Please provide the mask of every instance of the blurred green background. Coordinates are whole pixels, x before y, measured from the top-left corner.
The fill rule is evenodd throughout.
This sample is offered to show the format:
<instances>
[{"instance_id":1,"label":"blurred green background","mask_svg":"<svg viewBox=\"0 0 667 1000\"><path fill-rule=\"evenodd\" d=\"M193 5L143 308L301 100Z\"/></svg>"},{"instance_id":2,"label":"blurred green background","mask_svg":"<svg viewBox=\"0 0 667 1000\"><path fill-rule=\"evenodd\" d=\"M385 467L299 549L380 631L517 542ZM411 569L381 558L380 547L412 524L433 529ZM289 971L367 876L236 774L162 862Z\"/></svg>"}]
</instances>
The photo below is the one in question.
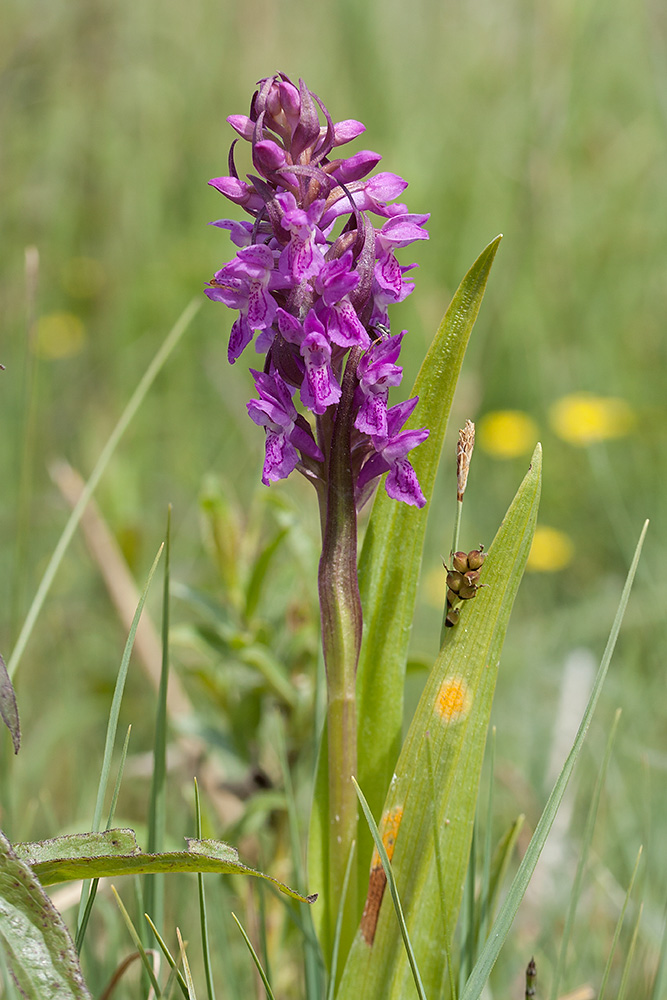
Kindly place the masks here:
<instances>
[{"instance_id":1,"label":"blurred green background","mask_svg":"<svg viewBox=\"0 0 667 1000\"><path fill-rule=\"evenodd\" d=\"M404 346L405 395L451 295L474 258L499 231L504 235L465 365L431 517L408 695L411 704L438 643L441 560L449 551L453 517L455 432L468 416L487 430L475 452L461 539L466 548L490 542L539 437L546 451L541 523L561 534L523 585L505 652L496 704L499 821L524 810L532 827L545 800L555 727L582 694L563 695L564 668L573 652L599 659L642 519L653 520L636 588L572 803L573 840L565 829L557 875L518 922L499 989L513 989L533 950L547 971L555 955L582 819L615 708L624 708L584 912L589 934L573 959L573 983L597 978L639 843L646 845L640 877L645 901L633 996L643 996L658 955L667 878L665 642L667 279L667 9L655 0L481 0L352 2L156 0L4 0L0 38L0 257L2 432L0 439L0 647L6 658L68 512L48 473L49 464L62 456L87 476L137 381L180 311L232 253L226 234L206 224L235 212L206 181L225 172L232 133L225 116L246 112L256 80L280 70L306 81L337 119L361 118L368 131L354 146L382 152L383 166L410 181L404 199L412 212L431 212L430 241L403 252L402 263L418 259L417 290L393 315L393 328L410 330ZM96 494L102 511L140 584L164 534L167 503L174 504L173 577L224 602L222 584L202 531L201 492L218 490L242 511L256 504L263 442L244 412L252 384L245 362L228 367L225 344L233 316L206 301L130 428ZM14 839L42 837L90 823L109 700L125 637L94 564L78 536L56 580L17 677L25 747L10 767L5 740L5 825ZM287 603L297 616L313 609L318 530L314 501L302 483L273 486L268 513L294 540L266 587L264 618L279 622ZM624 401L623 421L569 441L553 418L553 404L581 392ZM177 661L208 726L239 704L219 695L224 657L206 672L192 647ZM154 693L139 668L131 675L122 721L134 723L132 754L151 747ZM171 794L169 825L175 839L192 830L189 776ZM129 779L122 818L144 823L146 782ZM295 625L299 663L312 680L315 632ZM492 436L498 411L519 413L518 442ZM290 749L311 735L309 719L296 713L289 728ZM269 694L259 687L252 732L257 746ZM174 620L187 630L193 608L175 601Z\"/></svg>"}]
</instances>

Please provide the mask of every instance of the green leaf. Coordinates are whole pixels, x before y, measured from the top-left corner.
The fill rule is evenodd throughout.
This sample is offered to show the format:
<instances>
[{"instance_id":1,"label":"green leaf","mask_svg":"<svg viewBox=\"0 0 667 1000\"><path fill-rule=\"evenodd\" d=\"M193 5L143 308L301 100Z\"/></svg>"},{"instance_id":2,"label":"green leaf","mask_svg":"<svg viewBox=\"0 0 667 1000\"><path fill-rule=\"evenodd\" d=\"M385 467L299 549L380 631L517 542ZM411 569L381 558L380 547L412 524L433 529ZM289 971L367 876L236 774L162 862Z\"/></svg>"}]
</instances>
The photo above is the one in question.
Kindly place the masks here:
<instances>
[{"instance_id":1,"label":"green leaf","mask_svg":"<svg viewBox=\"0 0 667 1000\"><path fill-rule=\"evenodd\" d=\"M470 848L486 736L502 646L512 608L530 548L536 522L541 482L541 447L537 446L528 472L492 544L481 575L485 586L462 609L459 624L451 629L429 677L404 744L378 826L384 842L393 844L392 865L417 961L428 996L437 996L441 984L443 954L451 943L461 901ZM355 1000L360 996L402 1000L416 995L390 899L369 892L366 910L349 956L338 996L340 1000ZM444 894L439 892L435 861L434 829L439 832ZM435 802L431 793L432 781L440 794ZM372 890L377 866L374 861L371 876Z\"/></svg>"},{"instance_id":2,"label":"green leaf","mask_svg":"<svg viewBox=\"0 0 667 1000\"><path fill-rule=\"evenodd\" d=\"M0 653L0 716L9 730L12 740L15 754L19 751L21 738L19 716L15 693L2 655Z\"/></svg>"},{"instance_id":3,"label":"green leaf","mask_svg":"<svg viewBox=\"0 0 667 1000\"><path fill-rule=\"evenodd\" d=\"M419 402L407 426L430 428L429 438L410 456L428 504L421 510L392 500L381 485L377 494L360 556L359 579L364 621L364 633L357 677L358 707L358 780L367 797L371 810L377 813L385 797L401 745L405 670L421 565L427 518L453 398L469 338L480 308L490 270L500 242L500 235L485 248L463 279L445 315L420 370L410 396L419 395ZM358 852L361 899L372 847L368 830L361 827ZM378 664L381 664L382 683L378 685Z\"/></svg>"},{"instance_id":4,"label":"green leaf","mask_svg":"<svg viewBox=\"0 0 667 1000\"><path fill-rule=\"evenodd\" d=\"M74 835L58 838L52 841L16 845L16 851L30 866L45 886L80 878L111 877L120 875L188 872L245 874L266 880L290 897L301 902L314 903L317 895L304 896L268 875L245 866L239 861L236 849L220 841L188 839L188 851L153 854L141 853L132 830L125 829Z\"/></svg>"},{"instance_id":5,"label":"green leaf","mask_svg":"<svg viewBox=\"0 0 667 1000\"><path fill-rule=\"evenodd\" d=\"M484 947L462 994L459 1000L479 1000L494 964L503 945L532 875L554 820L581 749L601 692L618 636L642 549L648 525L646 521L639 539L620 599L612 627L585 711L572 747L557 779L507 895L501 907ZM602 998L604 990L600 989L598 997Z\"/></svg>"},{"instance_id":6,"label":"green leaf","mask_svg":"<svg viewBox=\"0 0 667 1000\"><path fill-rule=\"evenodd\" d=\"M72 941L60 916L38 882L33 871L18 857L5 837L0 833L0 943L7 963L23 996L45 1000L90 1000L90 994L86 988Z\"/></svg>"},{"instance_id":7,"label":"green leaf","mask_svg":"<svg viewBox=\"0 0 667 1000\"><path fill-rule=\"evenodd\" d=\"M422 510L391 500L382 486L378 489L359 561L359 581L365 623L357 677L358 779L373 812L380 810L400 749L403 715L403 689L410 633L413 617L428 512L454 392L471 332L478 313L490 271L501 237L497 237L483 250L462 281L440 325L411 392L420 398L407 427L429 427L430 437L410 456L428 503ZM328 885L327 837L329 828L326 777L328 770L326 728L320 750L309 841L309 881L315 888ZM372 839L366 825L360 823L357 853L358 899L364 899ZM326 906L312 913L327 962L331 953L334 929ZM382 670L382 684L376 684L378 663Z\"/></svg>"}]
</instances>

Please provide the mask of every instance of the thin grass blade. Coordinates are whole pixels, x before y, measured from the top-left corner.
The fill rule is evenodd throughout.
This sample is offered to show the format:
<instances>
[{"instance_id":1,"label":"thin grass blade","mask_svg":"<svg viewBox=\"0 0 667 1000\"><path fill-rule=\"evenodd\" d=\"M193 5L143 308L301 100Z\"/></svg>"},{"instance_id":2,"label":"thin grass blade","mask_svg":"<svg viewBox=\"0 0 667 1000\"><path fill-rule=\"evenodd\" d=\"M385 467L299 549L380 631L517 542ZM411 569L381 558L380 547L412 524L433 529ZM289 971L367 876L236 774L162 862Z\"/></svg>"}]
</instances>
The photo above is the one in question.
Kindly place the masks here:
<instances>
[{"instance_id":1,"label":"thin grass blade","mask_svg":"<svg viewBox=\"0 0 667 1000\"><path fill-rule=\"evenodd\" d=\"M165 554L162 605L162 654L160 678L158 693L153 752L153 771L149 803L147 849L149 853L160 853L164 848L166 825L166 757L167 735L167 696L169 669L170 576L171 522L171 504L168 508L164 550ZM162 925L164 912L164 875L146 877L143 888L146 908L158 925Z\"/></svg>"},{"instance_id":2,"label":"thin grass blade","mask_svg":"<svg viewBox=\"0 0 667 1000\"><path fill-rule=\"evenodd\" d=\"M622 909L619 915L615 929L598 994L598 1000L604 1000L605 995L614 956L624 922L640 863L643 851L642 845L639 847L634 867L626 893Z\"/></svg>"},{"instance_id":3,"label":"thin grass blade","mask_svg":"<svg viewBox=\"0 0 667 1000\"><path fill-rule=\"evenodd\" d=\"M150 960L139 935L121 899L114 886L112 884L111 889L122 916L122 917L135 946L141 957L142 965L146 975L155 991L156 997L160 997L161 993L159 985L154 971L153 964Z\"/></svg>"},{"instance_id":4,"label":"thin grass blade","mask_svg":"<svg viewBox=\"0 0 667 1000\"><path fill-rule=\"evenodd\" d=\"M580 897L584 871L587 861L603 788L622 709L617 709L609 735L602 764L596 782L579 851L579 858L569 902L560 948L552 983L551 994L552 1000L556 1000L561 979L565 970L568 946L571 938L578 902Z\"/></svg>"},{"instance_id":5,"label":"thin grass blade","mask_svg":"<svg viewBox=\"0 0 667 1000\"><path fill-rule=\"evenodd\" d=\"M268 979L254 948L246 932L234 912L231 913L232 917L236 923L242 935L264 985L269 1000L275 1000L275 998Z\"/></svg>"},{"instance_id":6,"label":"thin grass blade","mask_svg":"<svg viewBox=\"0 0 667 1000\"><path fill-rule=\"evenodd\" d=\"M353 778L354 785L374 842L380 858L390 890L396 916L419 1000L426 1000L426 995L407 927L394 875L386 848L368 804L356 780Z\"/></svg>"},{"instance_id":7,"label":"thin grass blade","mask_svg":"<svg viewBox=\"0 0 667 1000\"><path fill-rule=\"evenodd\" d=\"M188 1000L188 993L187 984L184 977L178 968L178 964L171 954L171 952L148 914L144 914L146 920L150 927L152 932L170 967L175 974L179 986L186 1000Z\"/></svg>"}]
</instances>

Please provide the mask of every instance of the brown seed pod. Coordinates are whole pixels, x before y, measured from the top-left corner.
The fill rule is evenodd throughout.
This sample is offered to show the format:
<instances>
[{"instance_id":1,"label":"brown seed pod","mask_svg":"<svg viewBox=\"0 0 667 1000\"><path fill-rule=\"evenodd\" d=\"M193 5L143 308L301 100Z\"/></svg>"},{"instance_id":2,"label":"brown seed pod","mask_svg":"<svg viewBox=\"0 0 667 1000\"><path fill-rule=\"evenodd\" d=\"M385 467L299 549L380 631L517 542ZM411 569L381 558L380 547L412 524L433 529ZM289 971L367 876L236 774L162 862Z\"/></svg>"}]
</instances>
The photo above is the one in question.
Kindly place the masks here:
<instances>
[{"instance_id":1,"label":"brown seed pod","mask_svg":"<svg viewBox=\"0 0 667 1000\"><path fill-rule=\"evenodd\" d=\"M457 607L449 607L445 620L445 627L451 627L455 626L458 622L460 615L460 609Z\"/></svg>"},{"instance_id":2,"label":"brown seed pod","mask_svg":"<svg viewBox=\"0 0 667 1000\"><path fill-rule=\"evenodd\" d=\"M453 591L457 592L462 584L464 583L464 577L460 572L454 571L448 571L447 576L447 586Z\"/></svg>"},{"instance_id":3,"label":"brown seed pod","mask_svg":"<svg viewBox=\"0 0 667 1000\"><path fill-rule=\"evenodd\" d=\"M474 598L476 594L478 588L474 585L468 585L464 584L458 592L458 597L463 600L468 600Z\"/></svg>"},{"instance_id":4,"label":"brown seed pod","mask_svg":"<svg viewBox=\"0 0 667 1000\"><path fill-rule=\"evenodd\" d=\"M479 570L472 570L463 575L463 585L478 587L480 576Z\"/></svg>"},{"instance_id":5,"label":"brown seed pod","mask_svg":"<svg viewBox=\"0 0 667 1000\"><path fill-rule=\"evenodd\" d=\"M465 573L468 569L468 558L466 553L462 551L458 551L452 555L453 568L460 573Z\"/></svg>"},{"instance_id":6,"label":"brown seed pod","mask_svg":"<svg viewBox=\"0 0 667 1000\"><path fill-rule=\"evenodd\" d=\"M486 553L482 552L484 546L480 546L480 549L471 550L467 555L467 562L469 569L474 570L480 569L486 557Z\"/></svg>"}]
</instances>

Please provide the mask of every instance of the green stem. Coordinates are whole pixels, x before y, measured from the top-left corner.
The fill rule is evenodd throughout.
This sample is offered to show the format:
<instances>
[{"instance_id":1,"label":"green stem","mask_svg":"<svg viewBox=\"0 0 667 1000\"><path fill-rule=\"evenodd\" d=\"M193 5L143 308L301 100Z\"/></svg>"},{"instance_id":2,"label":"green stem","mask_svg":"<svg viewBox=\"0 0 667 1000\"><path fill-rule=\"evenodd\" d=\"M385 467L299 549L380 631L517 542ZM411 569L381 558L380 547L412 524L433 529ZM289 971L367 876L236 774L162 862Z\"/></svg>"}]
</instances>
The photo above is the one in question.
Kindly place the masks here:
<instances>
[{"instance_id":1,"label":"green stem","mask_svg":"<svg viewBox=\"0 0 667 1000\"><path fill-rule=\"evenodd\" d=\"M318 580L322 630L322 640L327 679L329 792L328 870L329 880L327 904L334 927L348 857L357 833L357 797L351 779L357 772L356 672L361 642L362 616L357 577L357 524L350 451L356 371L360 354L358 350L350 353L342 385L342 396L337 408L329 458L325 524ZM350 883L345 909L350 916L343 925L352 940L357 916L354 883Z\"/></svg>"}]
</instances>

